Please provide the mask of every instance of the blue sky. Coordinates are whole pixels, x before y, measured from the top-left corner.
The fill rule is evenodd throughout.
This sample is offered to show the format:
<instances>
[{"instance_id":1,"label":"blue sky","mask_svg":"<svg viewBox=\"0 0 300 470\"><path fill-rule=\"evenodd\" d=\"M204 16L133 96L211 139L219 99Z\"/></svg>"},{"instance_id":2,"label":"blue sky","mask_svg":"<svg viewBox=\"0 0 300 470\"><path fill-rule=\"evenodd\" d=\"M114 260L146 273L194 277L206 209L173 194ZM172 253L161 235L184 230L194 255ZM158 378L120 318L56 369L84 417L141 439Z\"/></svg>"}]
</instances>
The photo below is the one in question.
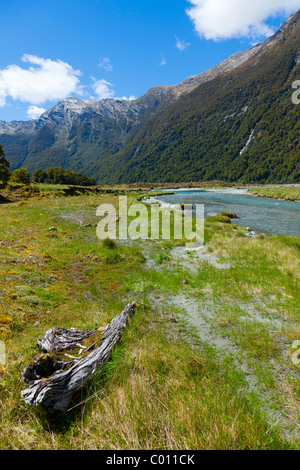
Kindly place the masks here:
<instances>
[{"instance_id":1,"label":"blue sky","mask_svg":"<svg viewBox=\"0 0 300 470\"><path fill-rule=\"evenodd\" d=\"M155 86L176 84L188 77L206 70L236 52L248 48L272 34L289 15L300 7L300 0L99 0L0 0L1 28L0 79L0 119L8 121L34 118L64 97L71 96L87 99L99 99L107 97L122 98L139 97Z\"/></svg>"}]
</instances>

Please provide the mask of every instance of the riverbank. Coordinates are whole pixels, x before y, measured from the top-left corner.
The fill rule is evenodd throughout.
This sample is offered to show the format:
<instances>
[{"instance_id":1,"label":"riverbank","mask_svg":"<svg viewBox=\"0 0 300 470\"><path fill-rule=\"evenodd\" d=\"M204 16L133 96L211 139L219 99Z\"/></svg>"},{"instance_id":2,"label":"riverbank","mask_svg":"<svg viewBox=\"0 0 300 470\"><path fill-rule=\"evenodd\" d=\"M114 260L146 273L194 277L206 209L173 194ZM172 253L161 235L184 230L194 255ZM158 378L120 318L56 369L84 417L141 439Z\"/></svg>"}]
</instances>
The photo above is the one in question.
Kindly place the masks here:
<instances>
[{"instance_id":1,"label":"riverbank","mask_svg":"<svg viewBox=\"0 0 300 470\"><path fill-rule=\"evenodd\" d=\"M248 185L244 186L239 185L225 186L224 187L216 185L209 186L205 185L204 186L200 185L191 188L191 187L183 185L180 187L173 187L173 191L184 191L188 192L199 191L211 191L219 193L228 194L249 194L260 197L265 198L298 202L300 199L300 184L298 185L265 185L259 186L255 185L251 186Z\"/></svg>"},{"instance_id":2,"label":"riverbank","mask_svg":"<svg viewBox=\"0 0 300 470\"><path fill-rule=\"evenodd\" d=\"M226 194L249 194L263 198L291 201L296 202L300 202L300 184L286 185L245 185L245 186L236 184L228 185L215 184L213 182L205 184L201 183L196 183L192 185L188 185L184 184L180 185L168 185L168 188L160 187L164 191L170 190L173 191L184 191L188 192L199 191L211 191Z\"/></svg>"},{"instance_id":3,"label":"riverbank","mask_svg":"<svg viewBox=\"0 0 300 470\"><path fill-rule=\"evenodd\" d=\"M249 193L255 196L266 198L270 198L279 200L283 200L299 202L300 200L300 185L291 185L281 186L271 185L273 186L255 187L248 188Z\"/></svg>"},{"instance_id":4,"label":"riverbank","mask_svg":"<svg viewBox=\"0 0 300 470\"><path fill-rule=\"evenodd\" d=\"M1 205L0 248L0 312L1 339L6 345L7 360L0 373L0 418L1 426L0 449L128 449L229 449L299 449L299 365L293 362L293 342L299 339L299 275L300 269L299 238L282 236L249 238L237 225L210 221L206 223L206 245L200 252L186 252L183 243L171 241L132 241L104 244L96 237L96 207L104 203L118 205L119 191L108 193L58 197L36 198ZM24 387L21 370L37 352L36 341L53 326L83 329L102 328L133 299L139 306L123 338L106 367L94 376L66 414L49 416L39 408L27 406L19 394ZM135 203L141 195L129 195L129 203Z\"/></svg>"}]
</instances>

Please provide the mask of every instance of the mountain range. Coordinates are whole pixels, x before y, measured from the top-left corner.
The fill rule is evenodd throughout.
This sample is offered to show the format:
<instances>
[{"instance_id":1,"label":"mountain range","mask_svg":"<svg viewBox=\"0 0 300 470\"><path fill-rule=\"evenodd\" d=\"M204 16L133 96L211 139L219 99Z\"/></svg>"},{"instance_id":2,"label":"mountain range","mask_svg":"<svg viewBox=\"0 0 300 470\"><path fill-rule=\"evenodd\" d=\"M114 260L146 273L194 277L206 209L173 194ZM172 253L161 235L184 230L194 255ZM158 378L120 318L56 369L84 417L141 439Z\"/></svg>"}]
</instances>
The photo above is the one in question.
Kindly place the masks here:
<instances>
[{"instance_id":1,"label":"mountain range","mask_svg":"<svg viewBox=\"0 0 300 470\"><path fill-rule=\"evenodd\" d=\"M152 88L143 96L135 100L107 99L92 101L73 98L66 98L44 113L38 120L5 122L0 120L0 141L12 170L23 167L31 171L56 166L93 176L100 183L167 182L181 182L218 180L248 183L291 183L300 181L300 130L299 119L300 107L292 103L292 83L300 78L300 10L290 17L272 37L248 50L237 53L206 72L190 77L177 85Z\"/></svg>"}]
</instances>

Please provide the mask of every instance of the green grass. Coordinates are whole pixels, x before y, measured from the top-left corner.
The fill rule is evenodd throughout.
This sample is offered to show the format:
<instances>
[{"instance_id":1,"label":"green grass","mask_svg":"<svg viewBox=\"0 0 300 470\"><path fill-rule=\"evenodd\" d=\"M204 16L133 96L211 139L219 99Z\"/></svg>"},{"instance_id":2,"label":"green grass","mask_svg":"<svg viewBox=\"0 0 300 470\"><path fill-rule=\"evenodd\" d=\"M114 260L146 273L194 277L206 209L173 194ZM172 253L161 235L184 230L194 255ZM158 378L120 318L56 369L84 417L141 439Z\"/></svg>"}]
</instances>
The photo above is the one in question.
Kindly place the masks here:
<instances>
[{"instance_id":1,"label":"green grass","mask_svg":"<svg viewBox=\"0 0 300 470\"><path fill-rule=\"evenodd\" d=\"M300 201L300 188L299 184L294 186L270 186L254 188L249 189L249 192L254 195L256 195L260 197L264 197L276 199L282 199L292 201Z\"/></svg>"},{"instance_id":2,"label":"green grass","mask_svg":"<svg viewBox=\"0 0 300 470\"><path fill-rule=\"evenodd\" d=\"M209 217L207 217L206 221L209 223L213 222L224 223L230 224L231 223L231 219L227 215L223 215L219 214L220 215Z\"/></svg>"},{"instance_id":3,"label":"green grass","mask_svg":"<svg viewBox=\"0 0 300 470\"><path fill-rule=\"evenodd\" d=\"M94 194L68 197L56 197L55 193L50 199L31 198L21 205L18 201L0 206L1 215L0 238L0 314L1 338L6 344L8 361L0 371L1 449L281 449L298 448L298 444L282 433L278 425L273 426L264 412L263 399L267 392L274 394L274 406L284 410L285 405L296 421L299 413L299 387L293 377L299 370L288 359L290 345L299 335L299 239L292 237L272 237L259 240L241 236L245 232L237 226L211 221L206 223L206 237L208 252L222 263L230 265L229 269L219 269L206 260L196 259L192 253L184 263L172 257L172 249L179 242L166 241L155 243L150 241L125 243L98 240L94 226L84 227L78 220L93 224L99 222L95 214L97 205L103 202L117 204L117 194L112 192L100 197ZM132 300L137 300L138 307L121 341L107 365L95 374L65 414L51 416L38 407L27 407L20 395L21 390L26 387L21 378L21 370L37 354L36 341L51 327L87 329L103 327ZM179 294L194 300L202 312L209 312L212 333L230 341L235 347L231 355L222 354L210 344L199 339L199 332L188 324L188 315L172 304L172 297ZM259 387L249 394L243 371L238 368L239 350L251 371L258 377ZM284 319L283 328L278 331L265 322L257 322L257 318ZM279 382L273 364L291 372ZM153 259L153 266L147 269L145 261ZM130 195L130 201L135 202L138 196ZM253 310L256 314L255 321L250 318ZM200 268L191 271L191 265Z\"/></svg>"}]
</instances>

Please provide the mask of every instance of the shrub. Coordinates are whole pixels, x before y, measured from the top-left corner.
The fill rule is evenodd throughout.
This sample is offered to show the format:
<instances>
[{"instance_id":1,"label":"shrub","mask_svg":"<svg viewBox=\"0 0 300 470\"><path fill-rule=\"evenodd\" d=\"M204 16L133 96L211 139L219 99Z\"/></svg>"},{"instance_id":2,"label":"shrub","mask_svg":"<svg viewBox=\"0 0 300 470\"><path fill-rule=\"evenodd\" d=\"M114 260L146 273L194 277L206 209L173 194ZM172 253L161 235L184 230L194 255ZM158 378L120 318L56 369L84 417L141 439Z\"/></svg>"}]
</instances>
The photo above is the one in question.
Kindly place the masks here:
<instances>
[{"instance_id":1,"label":"shrub","mask_svg":"<svg viewBox=\"0 0 300 470\"><path fill-rule=\"evenodd\" d=\"M159 254L156 260L156 264L161 265L163 262L168 261L170 260L169 256L165 253L159 253Z\"/></svg>"},{"instance_id":2,"label":"shrub","mask_svg":"<svg viewBox=\"0 0 300 470\"><path fill-rule=\"evenodd\" d=\"M15 183L19 183L27 185L31 184L30 183L30 176L27 169L23 168L19 168L19 169L14 170L11 175L9 181Z\"/></svg>"},{"instance_id":3,"label":"shrub","mask_svg":"<svg viewBox=\"0 0 300 470\"><path fill-rule=\"evenodd\" d=\"M113 239L107 238L105 239L104 239L102 243L103 247L105 247L111 249L115 248L116 247L116 243Z\"/></svg>"},{"instance_id":4,"label":"shrub","mask_svg":"<svg viewBox=\"0 0 300 470\"><path fill-rule=\"evenodd\" d=\"M222 216L229 217L231 219L238 219L238 216L236 214L229 211L224 211L220 213L219 212L218 216Z\"/></svg>"},{"instance_id":5,"label":"shrub","mask_svg":"<svg viewBox=\"0 0 300 470\"><path fill-rule=\"evenodd\" d=\"M112 254L108 255L105 259L105 263L108 264L117 264L121 262L122 261L122 257L118 254L116 253L117 254Z\"/></svg>"}]
</instances>

